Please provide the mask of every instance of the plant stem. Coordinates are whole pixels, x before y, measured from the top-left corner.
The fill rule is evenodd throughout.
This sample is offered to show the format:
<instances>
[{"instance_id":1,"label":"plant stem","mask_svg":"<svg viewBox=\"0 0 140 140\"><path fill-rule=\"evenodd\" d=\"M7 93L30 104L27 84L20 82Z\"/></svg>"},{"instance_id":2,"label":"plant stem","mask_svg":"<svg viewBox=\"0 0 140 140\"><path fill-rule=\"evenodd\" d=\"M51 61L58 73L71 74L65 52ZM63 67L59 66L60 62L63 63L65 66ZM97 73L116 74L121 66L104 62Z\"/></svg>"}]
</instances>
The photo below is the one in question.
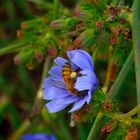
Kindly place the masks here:
<instances>
[{"instance_id":1,"label":"plant stem","mask_svg":"<svg viewBox=\"0 0 140 140\"><path fill-rule=\"evenodd\" d=\"M133 45L134 55L135 71L136 79L137 98L137 102L139 105L140 101L140 37L139 39L140 35L140 28L139 24L140 16L140 0L134 0L133 5L132 9L133 7L132 23L131 22L132 29ZM140 113L138 116L140 117Z\"/></svg>"},{"instance_id":2,"label":"plant stem","mask_svg":"<svg viewBox=\"0 0 140 140\"><path fill-rule=\"evenodd\" d=\"M20 47L24 46L25 44L25 42L16 42L12 44L7 47L1 48L0 51L0 56L13 52Z\"/></svg>"},{"instance_id":3,"label":"plant stem","mask_svg":"<svg viewBox=\"0 0 140 140\"><path fill-rule=\"evenodd\" d=\"M124 119L129 118L137 114L138 113L140 113L140 104L138 105L134 108L128 112L122 115L118 116L119 120L122 119L120 120Z\"/></svg>"},{"instance_id":4,"label":"plant stem","mask_svg":"<svg viewBox=\"0 0 140 140\"><path fill-rule=\"evenodd\" d=\"M54 0L54 7L53 8L54 12L53 19L56 19L58 17L59 13L59 8L60 4L59 0Z\"/></svg>"},{"instance_id":5,"label":"plant stem","mask_svg":"<svg viewBox=\"0 0 140 140\"><path fill-rule=\"evenodd\" d=\"M129 69L130 69L133 62L133 51L131 51L123 67L119 73L117 77L110 90L109 91L107 96L109 97L107 98L114 99L118 93L119 90L125 78L129 71Z\"/></svg>"},{"instance_id":6,"label":"plant stem","mask_svg":"<svg viewBox=\"0 0 140 140\"><path fill-rule=\"evenodd\" d=\"M133 62L133 51L131 51L123 67L119 73L117 77L110 90L109 91L108 95L107 93L108 98L113 99L116 97L119 92L118 92L125 78L129 71L129 69L131 66ZM97 139L96 137L99 133L101 126L104 122L102 119L103 117L103 115L98 114L96 119L93 125L87 140L93 140Z\"/></svg>"},{"instance_id":7,"label":"plant stem","mask_svg":"<svg viewBox=\"0 0 140 140\"><path fill-rule=\"evenodd\" d=\"M101 121L103 117L103 114L100 112L98 112L97 116L91 129L88 137L87 140L96 140L97 138L97 134L99 127Z\"/></svg>"},{"instance_id":8,"label":"plant stem","mask_svg":"<svg viewBox=\"0 0 140 140\"><path fill-rule=\"evenodd\" d=\"M109 46L109 52L108 61L108 65L106 77L105 83L102 89L104 92L105 93L107 93L110 83L110 75L111 69L112 61L111 57L112 59L112 53L113 47L111 46L113 45Z\"/></svg>"},{"instance_id":9,"label":"plant stem","mask_svg":"<svg viewBox=\"0 0 140 140\"><path fill-rule=\"evenodd\" d=\"M26 130L28 129L31 124L30 120L26 119L22 124L18 130L17 129L16 133L12 134L14 135L8 140L18 140L20 137L25 131Z\"/></svg>"}]
</instances>

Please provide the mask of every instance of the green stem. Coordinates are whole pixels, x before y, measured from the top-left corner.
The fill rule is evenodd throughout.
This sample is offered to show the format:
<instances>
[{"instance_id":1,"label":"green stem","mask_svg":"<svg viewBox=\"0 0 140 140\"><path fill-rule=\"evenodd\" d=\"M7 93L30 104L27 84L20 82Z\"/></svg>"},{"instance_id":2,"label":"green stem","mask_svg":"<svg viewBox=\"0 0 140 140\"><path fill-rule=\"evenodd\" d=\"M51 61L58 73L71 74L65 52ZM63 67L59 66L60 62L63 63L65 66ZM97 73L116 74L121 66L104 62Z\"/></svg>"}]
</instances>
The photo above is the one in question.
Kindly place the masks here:
<instances>
[{"instance_id":1,"label":"green stem","mask_svg":"<svg viewBox=\"0 0 140 140\"><path fill-rule=\"evenodd\" d=\"M109 91L108 96L107 94L108 98L114 99L117 95L119 92L118 92L125 78L129 71L129 69L131 66L133 62L133 51L131 51L123 67L119 73L114 83ZM98 138L95 137L99 135L101 126L104 122L102 119L103 115L101 118L100 115L101 114L98 114L94 124L93 125L93 126L88 137L88 140L93 140Z\"/></svg>"},{"instance_id":2,"label":"green stem","mask_svg":"<svg viewBox=\"0 0 140 140\"><path fill-rule=\"evenodd\" d=\"M135 71L136 79L137 95L137 102L139 105L140 101L140 37L139 39L140 35L140 28L139 24L140 16L140 0L134 0L132 10L133 8L132 24L131 22L132 29L133 45L134 55ZM139 116L140 118L140 113Z\"/></svg>"},{"instance_id":3,"label":"green stem","mask_svg":"<svg viewBox=\"0 0 140 140\"><path fill-rule=\"evenodd\" d=\"M10 53L14 52L16 50L21 47L25 45L25 42L15 42L15 43L10 45L7 47L1 48L0 51L0 56Z\"/></svg>"},{"instance_id":4,"label":"green stem","mask_svg":"<svg viewBox=\"0 0 140 140\"><path fill-rule=\"evenodd\" d=\"M119 73L117 77L110 90L109 91L108 96L107 94L108 98L113 99L117 96L119 90L122 85L122 83L123 83L126 76L128 74L129 70L130 69L133 62L133 51L131 51L123 67Z\"/></svg>"},{"instance_id":5,"label":"green stem","mask_svg":"<svg viewBox=\"0 0 140 140\"><path fill-rule=\"evenodd\" d=\"M29 9L26 1L24 0L16 0L15 2L17 5L19 9L20 7L20 11L22 11L22 12L26 18L32 18L32 14L31 16L30 11Z\"/></svg>"},{"instance_id":6,"label":"green stem","mask_svg":"<svg viewBox=\"0 0 140 140\"><path fill-rule=\"evenodd\" d=\"M138 105L130 111L129 112L122 115L118 116L119 120L122 119L120 120L124 119L129 118L137 114L138 113L140 113L140 104Z\"/></svg>"},{"instance_id":7,"label":"green stem","mask_svg":"<svg viewBox=\"0 0 140 140\"><path fill-rule=\"evenodd\" d=\"M116 3L114 4L119 5L120 0L114 0L113 3Z\"/></svg>"},{"instance_id":8,"label":"green stem","mask_svg":"<svg viewBox=\"0 0 140 140\"><path fill-rule=\"evenodd\" d=\"M97 134L99 127L101 121L103 117L103 114L100 112L98 112L97 116L91 129L88 137L87 140L96 140L97 138Z\"/></svg>"},{"instance_id":9,"label":"green stem","mask_svg":"<svg viewBox=\"0 0 140 140\"><path fill-rule=\"evenodd\" d=\"M54 5L53 10L54 12L53 19L56 19L58 17L59 13L59 8L60 4L59 0L54 0Z\"/></svg>"},{"instance_id":10,"label":"green stem","mask_svg":"<svg viewBox=\"0 0 140 140\"><path fill-rule=\"evenodd\" d=\"M18 140L25 130L27 130L31 124L31 121L27 119L28 120L23 121L25 122L21 124L23 125L20 126L20 130L19 128L18 131L15 133L14 134L11 138L8 139L11 140Z\"/></svg>"}]
</instances>

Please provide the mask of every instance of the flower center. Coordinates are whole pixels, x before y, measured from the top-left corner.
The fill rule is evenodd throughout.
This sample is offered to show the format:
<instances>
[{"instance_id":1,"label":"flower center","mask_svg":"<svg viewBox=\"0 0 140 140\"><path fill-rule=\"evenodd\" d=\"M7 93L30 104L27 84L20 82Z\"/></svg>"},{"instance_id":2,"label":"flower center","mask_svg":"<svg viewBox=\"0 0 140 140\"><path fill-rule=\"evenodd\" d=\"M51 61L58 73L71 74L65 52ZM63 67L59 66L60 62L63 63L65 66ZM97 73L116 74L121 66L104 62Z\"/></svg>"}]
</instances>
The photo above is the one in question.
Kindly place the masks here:
<instances>
[{"instance_id":1,"label":"flower center","mask_svg":"<svg viewBox=\"0 0 140 140\"><path fill-rule=\"evenodd\" d=\"M64 65L62 69L62 77L67 87L67 90L71 93L78 96L82 96L81 95L74 87L75 81L76 83L77 72L73 71L70 64L68 63L64 64Z\"/></svg>"}]
</instances>

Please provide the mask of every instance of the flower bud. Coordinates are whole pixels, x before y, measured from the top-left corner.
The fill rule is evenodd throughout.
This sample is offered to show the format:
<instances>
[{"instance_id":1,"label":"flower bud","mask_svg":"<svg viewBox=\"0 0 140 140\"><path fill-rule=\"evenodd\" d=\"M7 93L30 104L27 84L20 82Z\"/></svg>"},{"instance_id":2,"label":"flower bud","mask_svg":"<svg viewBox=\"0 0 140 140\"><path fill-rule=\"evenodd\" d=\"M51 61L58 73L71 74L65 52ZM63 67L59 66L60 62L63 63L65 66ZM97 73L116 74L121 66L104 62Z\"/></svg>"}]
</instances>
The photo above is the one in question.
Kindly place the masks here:
<instances>
[{"instance_id":1,"label":"flower bud","mask_svg":"<svg viewBox=\"0 0 140 140\"><path fill-rule=\"evenodd\" d=\"M28 29L28 24L26 22L22 22L20 26L22 27L20 28L24 30Z\"/></svg>"},{"instance_id":2,"label":"flower bud","mask_svg":"<svg viewBox=\"0 0 140 140\"><path fill-rule=\"evenodd\" d=\"M42 22L46 24L47 22L48 24L48 20L45 16L43 17L42 18Z\"/></svg>"},{"instance_id":3,"label":"flower bud","mask_svg":"<svg viewBox=\"0 0 140 140\"><path fill-rule=\"evenodd\" d=\"M50 26L55 29L62 29L66 27L67 25L67 20L65 19L57 19L59 20L55 20L51 22Z\"/></svg>"},{"instance_id":4,"label":"flower bud","mask_svg":"<svg viewBox=\"0 0 140 140\"><path fill-rule=\"evenodd\" d=\"M27 63L26 65L27 69L32 70L33 70L34 67L32 63Z\"/></svg>"},{"instance_id":5,"label":"flower bud","mask_svg":"<svg viewBox=\"0 0 140 140\"><path fill-rule=\"evenodd\" d=\"M116 36L113 34L111 34L109 40L110 45L118 44L117 43L118 41Z\"/></svg>"},{"instance_id":6,"label":"flower bud","mask_svg":"<svg viewBox=\"0 0 140 140\"><path fill-rule=\"evenodd\" d=\"M138 129L136 128L133 128L129 129L129 130L125 138L125 140L138 140Z\"/></svg>"},{"instance_id":7,"label":"flower bud","mask_svg":"<svg viewBox=\"0 0 140 140\"><path fill-rule=\"evenodd\" d=\"M106 7L106 2L102 0L88 0L89 2L99 9L104 10Z\"/></svg>"},{"instance_id":8,"label":"flower bud","mask_svg":"<svg viewBox=\"0 0 140 140\"><path fill-rule=\"evenodd\" d=\"M77 32L82 31L85 29L84 23L82 22L76 25L76 31L79 31Z\"/></svg>"},{"instance_id":9,"label":"flower bud","mask_svg":"<svg viewBox=\"0 0 140 140\"><path fill-rule=\"evenodd\" d=\"M48 47L48 56L51 58L55 58L57 55L57 49L53 47Z\"/></svg>"},{"instance_id":10,"label":"flower bud","mask_svg":"<svg viewBox=\"0 0 140 140\"><path fill-rule=\"evenodd\" d=\"M21 29L25 30L32 29L36 28L38 26L42 23L42 19L40 18L36 18L38 19L34 19L22 22L21 25Z\"/></svg>"},{"instance_id":11,"label":"flower bud","mask_svg":"<svg viewBox=\"0 0 140 140\"><path fill-rule=\"evenodd\" d=\"M115 127L116 129L117 123L116 121L112 121L110 122L103 127L102 130L103 133L110 133Z\"/></svg>"},{"instance_id":12,"label":"flower bud","mask_svg":"<svg viewBox=\"0 0 140 140\"><path fill-rule=\"evenodd\" d=\"M102 105L102 106L105 112L106 111L112 111L112 103L108 101L109 102L104 102Z\"/></svg>"},{"instance_id":13,"label":"flower bud","mask_svg":"<svg viewBox=\"0 0 140 140\"><path fill-rule=\"evenodd\" d=\"M21 63L21 60L20 55L16 55L14 58L14 63L17 65Z\"/></svg>"},{"instance_id":14,"label":"flower bud","mask_svg":"<svg viewBox=\"0 0 140 140\"><path fill-rule=\"evenodd\" d=\"M87 20L91 20L92 18L92 13L91 12L87 10L83 10L81 7L77 7L74 12L74 15L79 19L83 21Z\"/></svg>"},{"instance_id":15,"label":"flower bud","mask_svg":"<svg viewBox=\"0 0 140 140\"><path fill-rule=\"evenodd\" d=\"M16 34L17 36L17 38L22 39L24 37L24 33L20 30L17 30Z\"/></svg>"},{"instance_id":16,"label":"flower bud","mask_svg":"<svg viewBox=\"0 0 140 140\"><path fill-rule=\"evenodd\" d=\"M79 35L74 41L75 42L73 42L76 47L77 48L86 47L90 47L94 42L94 31L92 29L88 29L86 30Z\"/></svg>"},{"instance_id":17,"label":"flower bud","mask_svg":"<svg viewBox=\"0 0 140 140\"><path fill-rule=\"evenodd\" d=\"M39 51L36 51L35 53L35 57L39 63L40 62L43 60L43 53Z\"/></svg>"},{"instance_id":18,"label":"flower bud","mask_svg":"<svg viewBox=\"0 0 140 140\"><path fill-rule=\"evenodd\" d=\"M117 69L117 65L113 63L111 66L111 70L109 76L110 80L113 81L116 79Z\"/></svg>"},{"instance_id":19,"label":"flower bud","mask_svg":"<svg viewBox=\"0 0 140 140\"><path fill-rule=\"evenodd\" d=\"M96 27L97 29L101 29L102 27L102 21L98 21L97 23L96 21Z\"/></svg>"},{"instance_id":20,"label":"flower bud","mask_svg":"<svg viewBox=\"0 0 140 140\"><path fill-rule=\"evenodd\" d=\"M26 41L30 43L34 42L36 39L37 38L36 35L31 32L22 30L17 30L17 36L18 38Z\"/></svg>"},{"instance_id":21,"label":"flower bud","mask_svg":"<svg viewBox=\"0 0 140 140\"><path fill-rule=\"evenodd\" d=\"M27 49L29 50L25 50L21 52L17 55L14 57L14 63L18 65L18 64L27 62L29 60L33 57L33 53L31 49Z\"/></svg>"},{"instance_id":22,"label":"flower bud","mask_svg":"<svg viewBox=\"0 0 140 140\"><path fill-rule=\"evenodd\" d=\"M108 14L109 16L108 21L112 21L113 20L119 15L121 11L120 6L112 5L108 7Z\"/></svg>"}]
</instances>

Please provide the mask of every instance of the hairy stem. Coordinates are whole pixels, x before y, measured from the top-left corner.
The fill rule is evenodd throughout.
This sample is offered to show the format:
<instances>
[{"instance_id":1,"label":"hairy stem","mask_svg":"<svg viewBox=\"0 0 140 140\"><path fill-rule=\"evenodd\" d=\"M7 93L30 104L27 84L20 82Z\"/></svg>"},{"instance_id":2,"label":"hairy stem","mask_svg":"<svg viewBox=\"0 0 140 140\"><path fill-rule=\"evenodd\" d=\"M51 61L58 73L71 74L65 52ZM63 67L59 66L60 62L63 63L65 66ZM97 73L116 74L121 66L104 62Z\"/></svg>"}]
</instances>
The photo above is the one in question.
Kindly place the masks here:
<instances>
[{"instance_id":1,"label":"hairy stem","mask_svg":"<svg viewBox=\"0 0 140 140\"><path fill-rule=\"evenodd\" d=\"M110 75L111 69L112 61L111 57L112 59L112 50L113 50L112 46L113 45L109 46L109 52L108 61L108 65L106 77L105 83L102 89L103 89L104 92L107 93L109 87L110 81Z\"/></svg>"},{"instance_id":2,"label":"hairy stem","mask_svg":"<svg viewBox=\"0 0 140 140\"><path fill-rule=\"evenodd\" d=\"M119 73L114 83L109 91L108 95L107 93L108 98L113 99L116 97L119 92L118 92L125 78L128 73L129 69L131 66L133 62L133 51L131 51L123 67ZM103 118L102 120L103 116L104 115L100 115L98 114L94 124L93 124L92 128L88 137L88 140L92 140L97 139L95 136L99 135L101 127L101 126L104 122Z\"/></svg>"},{"instance_id":3,"label":"hairy stem","mask_svg":"<svg viewBox=\"0 0 140 140\"><path fill-rule=\"evenodd\" d=\"M122 119L130 118L131 117L137 114L138 113L140 113L140 104L138 105L134 108L128 112L122 115L118 116L119 120Z\"/></svg>"},{"instance_id":4,"label":"hairy stem","mask_svg":"<svg viewBox=\"0 0 140 140\"><path fill-rule=\"evenodd\" d=\"M100 112L98 112L97 116L93 125L91 129L88 137L87 140L93 140L97 139L97 134L99 127L101 121L103 117L103 114Z\"/></svg>"},{"instance_id":5,"label":"hairy stem","mask_svg":"<svg viewBox=\"0 0 140 140\"><path fill-rule=\"evenodd\" d=\"M56 19L59 15L59 8L60 4L59 0L54 0L54 7L53 8L54 12L53 19Z\"/></svg>"},{"instance_id":6,"label":"hairy stem","mask_svg":"<svg viewBox=\"0 0 140 140\"><path fill-rule=\"evenodd\" d=\"M107 98L114 99L117 95L119 90L125 78L128 73L131 66L133 62L133 51L131 51L123 67L119 73L117 77L110 90L109 91L107 96L109 97Z\"/></svg>"},{"instance_id":7,"label":"hairy stem","mask_svg":"<svg viewBox=\"0 0 140 140\"><path fill-rule=\"evenodd\" d=\"M12 44L6 47L1 48L0 51L0 56L13 52L15 52L15 50L17 50L19 48L24 46L25 44L25 42L16 42L18 41L15 42Z\"/></svg>"},{"instance_id":8,"label":"hairy stem","mask_svg":"<svg viewBox=\"0 0 140 140\"><path fill-rule=\"evenodd\" d=\"M140 0L134 0L133 7L133 13L131 27L132 25L132 30L133 44L134 56L135 70L136 80L137 98L137 102L139 105L140 101L140 37L139 39L140 35L140 28L139 24L140 16ZM139 116L140 118L140 113Z\"/></svg>"}]
</instances>

